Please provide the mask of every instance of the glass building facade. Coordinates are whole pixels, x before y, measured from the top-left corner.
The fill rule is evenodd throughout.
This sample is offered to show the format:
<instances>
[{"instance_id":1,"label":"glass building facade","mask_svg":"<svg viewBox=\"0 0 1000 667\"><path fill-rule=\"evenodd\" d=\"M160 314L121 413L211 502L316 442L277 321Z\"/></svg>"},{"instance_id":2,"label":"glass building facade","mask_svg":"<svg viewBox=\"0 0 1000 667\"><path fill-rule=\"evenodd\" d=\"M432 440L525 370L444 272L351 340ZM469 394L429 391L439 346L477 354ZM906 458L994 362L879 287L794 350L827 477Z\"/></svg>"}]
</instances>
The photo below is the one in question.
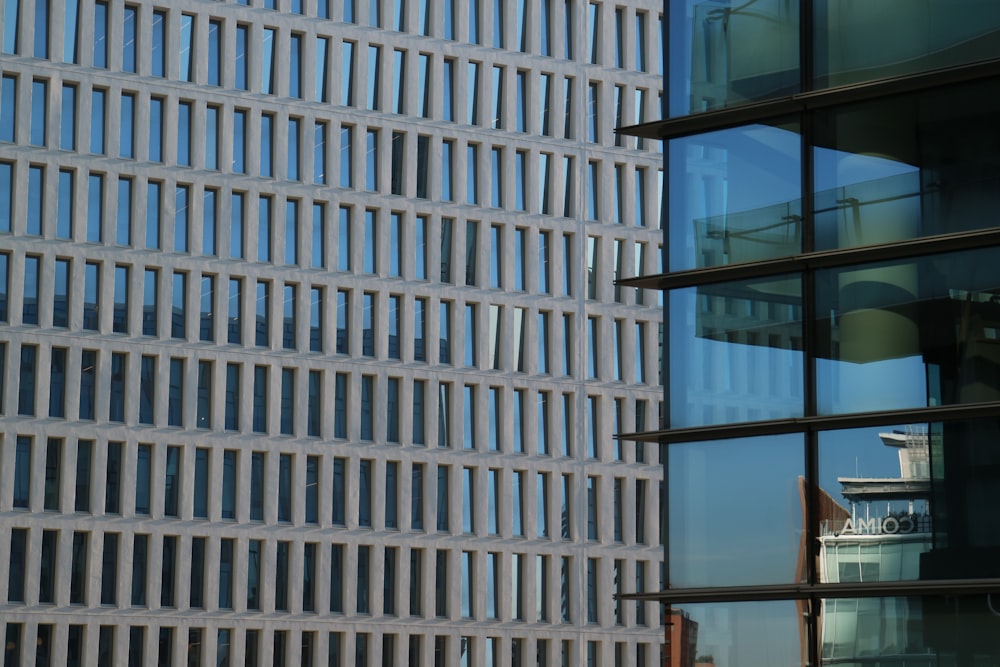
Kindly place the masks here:
<instances>
[{"instance_id":1,"label":"glass building facade","mask_svg":"<svg viewBox=\"0 0 1000 667\"><path fill-rule=\"evenodd\" d=\"M991 278L1000 250L997 108L1000 86L1000 5L974 1L879 2L685 0L667 3L665 119L629 129L637 135L665 140L665 272L625 283L665 291L665 429L642 437L662 443L667 493L664 500L665 587L643 597L667 604L672 666L840 665L973 666L996 664L1000 570L1000 450L996 445L1000 422L1000 273Z\"/></svg>"},{"instance_id":2,"label":"glass building facade","mask_svg":"<svg viewBox=\"0 0 1000 667\"><path fill-rule=\"evenodd\" d=\"M0 0L0 632L4 665L297 665L468 666L655 665L663 635L656 603L616 600L615 594L658 587L662 560L658 512L662 473L657 446L614 441L613 433L658 428L660 410L661 293L614 285L614 280L660 271L661 143L614 134L613 128L660 117L663 16L659 2L564 0Z\"/></svg>"}]
</instances>

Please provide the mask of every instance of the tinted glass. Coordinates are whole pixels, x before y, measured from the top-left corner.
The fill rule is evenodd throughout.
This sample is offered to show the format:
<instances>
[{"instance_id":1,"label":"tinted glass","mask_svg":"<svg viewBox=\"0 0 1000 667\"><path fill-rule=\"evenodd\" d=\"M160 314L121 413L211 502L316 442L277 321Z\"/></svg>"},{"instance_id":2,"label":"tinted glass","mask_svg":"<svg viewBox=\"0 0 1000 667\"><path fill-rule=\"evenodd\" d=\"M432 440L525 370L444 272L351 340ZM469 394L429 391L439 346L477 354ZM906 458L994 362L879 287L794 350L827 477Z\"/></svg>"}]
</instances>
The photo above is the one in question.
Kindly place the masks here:
<instances>
[{"instance_id":1,"label":"tinted glass","mask_svg":"<svg viewBox=\"0 0 1000 667\"><path fill-rule=\"evenodd\" d=\"M818 250L892 242L932 235L981 229L994 225L993 212L1000 201L1000 168L993 159L1000 132L995 120L1000 108L1000 86L995 81L942 89L932 93L892 97L817 113L815 120L814 176L816 241Z\"/></svg>"},{"instance_id":2,"label":"tinted glass","mask_svg":"<svg viewBox=\"0 0 1000 667\"><path fill-rule=\"evenodd\" d=\"M804 580L805 572L798 562L803 521L803 507L800 501L799 477L803 475L803 436L796 434L672 445L669 450L669 487L671 491L669 514L669 552L672 587L734 586L738 585L796 583ZM750 512L734 511L733 498L752 498L753 504Z\"/></svg>"},{"instance_id":3,"label":"tinted glass","mask_svg":"<svg viewBox=\"0 0 1000 667\"><path fill-rule=\"evenodd\" d=\"M799 277L784 276L768 279L727 283L677 290L668 294L670 365L670 427L696 426L801 416L803 412L803 370L801 284Z\"/></svg>"},{"instance_id":4,"label":"tinted glass","mask_svg":"<svg viewBox=\"0 0 1000 667\"><path fill-rule=\"evenodd\" d=\"M1000 367L997 350L998 330L995 300L1000 273L993 248L938 255L900 262L871 264L818 272L816 301L818 358L816 362L818 411L822 414L896 409L997 400L1000 395Z\"/></svg>"},{"instance_id":5,"label":"tinted glass","mask_svg":"<svg viewBox=\"0 0 1000 667\"><path fill-rule=\"evenodd\" d=\"M801 140L796 123L790 122L782 126L752 125L674 140L668 145L669 229L669 267L671 271L768 259L798 253L801 247Z\"/></svg>"},{"instance_id":6,"label":"tinted glass","mask_svg":"<svg viewBox=\"0 0 1000 667\"><path fill-rule=\"evenodd\" d=\"M799 3L771 1L747 3L743 0L682 0L668 3L669 49L667 56L669 71L667 76L669 117L685 115L791 94L799 90Z\"/></svg>"},{"instance_id":7,"label":"tinted glass","mask_svg":"<svg viewBox=\"0 0 1000 667\"><path fill-rule=\"evenodd\" d=\"M859 3L842 0L819 0L814 3L815 36L813 46L816 87L837 86L1000 57L1000 5L989 0L928 0L920 3L900 2Z\"/></svg>"}]
</instances>

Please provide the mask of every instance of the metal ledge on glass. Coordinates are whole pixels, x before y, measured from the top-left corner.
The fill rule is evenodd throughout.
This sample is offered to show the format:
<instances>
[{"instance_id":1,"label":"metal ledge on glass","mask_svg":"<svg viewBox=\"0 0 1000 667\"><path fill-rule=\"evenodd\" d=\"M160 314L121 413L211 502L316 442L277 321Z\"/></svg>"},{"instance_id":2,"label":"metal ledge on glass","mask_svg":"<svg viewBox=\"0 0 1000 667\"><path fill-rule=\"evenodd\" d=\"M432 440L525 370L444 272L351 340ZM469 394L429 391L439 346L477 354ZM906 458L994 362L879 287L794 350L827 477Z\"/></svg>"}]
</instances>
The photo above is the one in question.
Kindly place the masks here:
<instances>
[{"instance_id":1,"label":"metal ledge on glass","mask_svg":"<svg viewBox=\"0 0 1000 667\"><path fill-rule=\"evenodd\" d=\"M782 258L709 267L673 272L625 278L615 281L616 285L626 287L665 290L749 279L763 278L809 270L856 265L882 261L913 258L936 253L973 249L1000 244L1000 229L993 228L916 238L887 244L841 248L825 251L801 253Z\"/></svg>"},{"instance_id":2,"label":"metal ledge on glass","mask_svg":"<svg viewBox=\"0 0 1000 667\"><path fill-rule=\"evenodd\" d=\"M655 601L667 604L750 602L785 600L828 599L927 596L961 596L1000 593L1000 578L984 579L913 580L907 581L777 585L677 589L654 592L621 594L613 596L620 600Z\"/></svg>"},{"instance_id":3,"label":"metal ledge on glass","mask_svg":"<svg viewBox=\"0 0 1000 667\"><path fill-rule=\"evenodd\" d=\"M1000 75L1000 59L991 59L974 63L926 72L801 93L782 98L774 99L635 125L616 128L615 133L645 138L667 140L750 123L760 123L774 118L816 109L875 99L891 95L920 91Z\"/></svg>"},{"instance_id":4,"label":"metal ledge on glass","mask_svg":"<svg viewBox=\"0 0 1000 667\"><path fill-rule=\"evenodd\" d=\"M1000 413L1000 401L986 402L885 411L836 415L825 415L764 421L723 424L715 426L700 426L644 432L614 434L616 440L670 444L794 433L806 431L822 431L880 426L887 424L944 422L997 417Z\"/></svg>"}]
</instances>

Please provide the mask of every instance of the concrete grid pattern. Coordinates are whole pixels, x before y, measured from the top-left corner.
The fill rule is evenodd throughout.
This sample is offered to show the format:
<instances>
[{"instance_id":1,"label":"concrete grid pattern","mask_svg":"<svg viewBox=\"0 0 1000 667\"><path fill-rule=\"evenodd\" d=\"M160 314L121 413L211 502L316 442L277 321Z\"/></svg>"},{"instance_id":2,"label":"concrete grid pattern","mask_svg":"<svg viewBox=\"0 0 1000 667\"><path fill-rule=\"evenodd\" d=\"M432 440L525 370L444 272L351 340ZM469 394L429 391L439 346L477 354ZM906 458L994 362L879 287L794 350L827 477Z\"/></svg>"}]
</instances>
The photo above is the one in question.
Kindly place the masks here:
<instances>
[{"instance_id":1,"label":"concrete grid pattern","mask_svg":"<svg viewBox=\"0 0 1000 667\"><path fill-rule=\"evenodd\" d=\"M124 3L87 0L5 0L0 99L0 347L2 366L0 490L0 603L9 664L174 664L593 665L656 664L662 632L655 604L613 602L612 593L659 588L659 460L655 447L615 442L612 433L656 428L660 408L659 345L662 303L658 294L614 287L613 278L659 272L661 155L658 144L616 137L611 128L659 116L661 7L652 2L384 0L381 5L316 1Z\"/></svg>"}]
</instances>

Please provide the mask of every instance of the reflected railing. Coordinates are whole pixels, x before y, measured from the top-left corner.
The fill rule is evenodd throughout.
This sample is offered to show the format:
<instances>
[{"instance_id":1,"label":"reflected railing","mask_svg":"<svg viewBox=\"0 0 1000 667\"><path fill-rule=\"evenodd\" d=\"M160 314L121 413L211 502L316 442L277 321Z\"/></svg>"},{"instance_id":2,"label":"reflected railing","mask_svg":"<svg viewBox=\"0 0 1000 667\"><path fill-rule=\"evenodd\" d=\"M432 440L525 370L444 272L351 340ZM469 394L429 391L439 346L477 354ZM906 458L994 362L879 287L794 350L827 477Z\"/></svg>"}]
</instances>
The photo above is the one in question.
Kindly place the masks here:
<instances>
[{"instance_id":1,"label":"reflected railing","mask_svg":"<svg viewBox=\"0 0 1000 667\"><path fill-rule=\"evenodd\" d=\"M798 4L784 0L736 0L731 2L708 1L694 6L691 37L690 113L695 113L798 91L798 47L799 19Z\"/></svg>"},{"instance_id":2,"label":"reflected railing","mask_svg":"<svg viewBox=\"0 0 1000 667\"><path fill-rule=\"evenodd\" d=\"M798 200L756 209L736 212L694 220L694 233L701 266L716 266L763 260L797 254L801 251L802 223Z\"/></svg>"},{"instance_id":3,"label":"reflected railing","mask_svg":"<svg viewBox=\"0 0 1000 667\"><path fill-rule=\"evenodd\" d=\"M852 247L907 239L926 234L921 229L921 210L927 196L938 192L934 186L921 189L916 172L909 172L817 192L815 196L817 207L813 213L820 247ZM696 219L692 221L694 238L700 267L718 266L788 257L802 252L803 220L800 201L796 199L763 207Z\"/></svg>"}]
</instances>

